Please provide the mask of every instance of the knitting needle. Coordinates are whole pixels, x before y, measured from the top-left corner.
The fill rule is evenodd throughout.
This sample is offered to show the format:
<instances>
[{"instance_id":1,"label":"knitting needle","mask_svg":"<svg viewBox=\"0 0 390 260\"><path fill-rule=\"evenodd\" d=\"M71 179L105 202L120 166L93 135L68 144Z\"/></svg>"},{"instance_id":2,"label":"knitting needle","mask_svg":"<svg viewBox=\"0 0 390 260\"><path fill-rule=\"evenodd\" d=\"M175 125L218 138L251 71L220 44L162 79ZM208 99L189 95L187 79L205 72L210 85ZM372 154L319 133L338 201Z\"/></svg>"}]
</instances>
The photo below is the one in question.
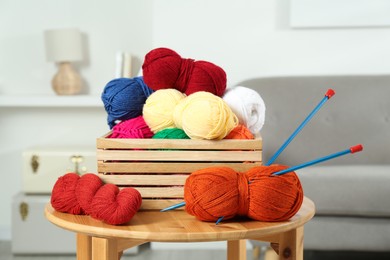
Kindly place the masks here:
<instances>
[{"instance_id":1,"label":"knitting needle","mask_svg":"<svg viewBox=\"0 0 390 260\"><path fill-rule=\"evenodd\" d=\"M363 146L360 144L357 145L352 147L348 149L320 158L311 161L292 167L288 168L272 174L271 176L283 175L283 174L287 173L303 168L325 161L344 155L350 153L354 153L359 152L363 150ZM221 217L217 220L216 225L222 221L223 217Z\"/></svg>"},{"instance_id":2,"label":"knitting needle","mask_svg":"<svg viewBox=\"0 0 390 260\"><path fill-rule=\"evenodd\" d=\"M363 150L363 146L360 144L353 146L348 149L339 152L320 158L314 160L295 166L288 168L272 174L272 175L276 176L285 174L286 173L290 172L303 168L319 163L335 158L341 156L351 153L353 154L354 153L359 152ZM185 205L185 201L177 204L168 207L161 210L162 212L179 208ZM224 217L221 217L217 220L216 224L220 223Z\"/></svg>"},{"instance_id":3,"label":"knitting needle","mask_svg":"<svg viewBox=\"0 0 390 260\"><path fill-rule=\"evenodd\" d=\"M162 212L163 212L179 208L185 206L185 202L181 202L177 204L175 204L166 208L159 210Z\"/></svg>"},{"instance_id":4,"label":"knitting needle","mask_svg":"<svg viewBox=\"0 0 390 260\"><path fill-rule=\"evenodd\" d=\"M216 221L215 225L218 225L224 218L224 216L221 217Z\"/></svg>"},{"instance_id":5,"label":"knitting needle","mask_svg":"<svg viewBox=\"0 0 390 260\"><path fill-rule=\"evenodd\" d=\"M282 175L286 173L290 172L303 168L319 163L338 157L344 155L351 153L351 154L362 151L363 150L363 146L360 144L353 146L348 149L332 154L327 156L310 161L305 163L285 169L278 172L273 173L272 175Z\"/></svg>"},{"instance_id":6,"label":"knitting needle","mask_svg":"<svg viewBox=\"0 0 390 260\"><path fill-rule=\"evenodd\" d=\"M293 139L303 128L311 119L318 111L323 105L326 101L330 99L334 94L335 96L335 91L332 89L328 89L324 97L320 102L306 118L293 133L285 142L275 153L264 166L268 166L272 164Z\"/></svg>"}]
</instances>

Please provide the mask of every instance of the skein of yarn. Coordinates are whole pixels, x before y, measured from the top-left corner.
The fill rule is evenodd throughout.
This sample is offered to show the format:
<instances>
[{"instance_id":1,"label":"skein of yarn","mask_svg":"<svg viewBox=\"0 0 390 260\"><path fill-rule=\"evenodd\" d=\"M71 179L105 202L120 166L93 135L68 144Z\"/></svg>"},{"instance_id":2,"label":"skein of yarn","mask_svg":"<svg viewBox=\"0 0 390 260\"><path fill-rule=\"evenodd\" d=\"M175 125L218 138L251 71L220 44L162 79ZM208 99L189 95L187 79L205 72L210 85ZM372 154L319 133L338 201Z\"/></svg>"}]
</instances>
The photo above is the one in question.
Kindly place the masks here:
<instances>
[{"instance_id":1,"label":"skein of yarn","mask_svg":"<svg viewBox=\"0 0 390 260\"><path fill-rule=\"evenodd\" d=\"M186 211L200 220L205 221L216 221L222 216L226 219L230 219L236 216L246 216L252 219L260 221L282 221L287 220L296 214L300 207L303 201L303 191L298 177L294 172L288 173L282 176L270 176L275 172L288 168L285 166L277 165L255 167L244 173L236 172L232 169L228 167L213 167L207 168L193 172L187 179L184 188L184 197L186 205Z\"/></svg>"},{"instance_id":2,"label":"skein of yarn","mask_svg":"<svg viewBox=\"0 0 390 260\"><path fill-rule=\"evenodd\" d=\"M238 125L238 119L229 107L223 100L223 99L209 92L200 91L188 96L179 103L176 107L173 115L175 124L177 127L183 129L188 136L192 139L215 139L220 140L230 133L230 131Z\"/></svg>"},{"instance_id":3,"label":"skein of yarn","mask_svg":"<svg viewBox=\"0 0 390 260\"><path fill-rule=\"evenodd\" d=\"M107 113L107 122L111 130L117 121L127 120L142 115L143 106L146 100L154 91L144 83L143 77L135 77L133 78L119 78L111 80L107 83L101 96L101 98L104 104L104 107Z\"/></svg>"},{"instance_id":4,"label":"skein of yarn","mask_svg":"<svg viewBox=\"0 0 390 260\"><path fill-rule=\"evenodd\" d=\"M239 124L223 139L254 139L254 136L247 127L241 124Z\"/></svg>"},{"instance_id":5,"label":"skein of yarn","mask_svg":"<svg viewBox=\"0 0 390 260\"><path fill-rule=\"evenodd\" d=\"M104 184L102 180L97 176L96 175L91 173L88 173L81 176L83 177L79 177L75 190L75 194L74 194L77 201L80 206L84 211L85 214L90 215L93 213L92 205L92 201L96 193ZM66 174L63 178L65 178Z\"/></svg>"},{"instance_id":6,"label":"skein of yarn","mask_svg":"<svg viewBox=\"0 0 390 260\"><path fill-rule=\"evenodd\" d=\"M152 132L142 116L138 116L138 117L127 120L125 120L115 125L112 129L112 134L108 137L111 138L150 138L153 136L153 132Z\"/></svg>"},{"instance_id":7,"label":"skein of yarn","mask_svg":"<svg viewBox=\"0 0 390 260\"><path fill-rule=\"evenodd\" d=\"M152 138L157 139L190 139L182 129L176 128L169 128L162 130L155 134Z\"/></svg>"},{"instance_id":8,"label":"skein of yarn","mask_svg":"<svg viewBox=\"0 0 390 260\"><path fill-rule=\"evenodd\" d=\"M185 98L185 95L179 91L175 89L161 89L156 91L148 97L144 105L143 110L143 117L145 121L153 133L156 133L164 129L169 128L175 127L173 117L173 113L176 106L181 100Z\"/></svg>"},{"instance_id":9,"label":"skein of yarn","mask_svg":"<svg viewBox=\"0 0 390 260\"><path fill-rule=\"evenodd\" d=\"M80 178L80 176L75 173L69 173L65 175L60 177L59 177L53 187L52 191L51 200L51 206L58 211L78 215L82 215L85 213L83 209L80 205L75 194L77 184Z\"/></svg>"},{"instance_id":10,"label":"skein of yarn","mask_svg":"<svg viewBox=\"0 0 390 260\"><path fill-rule=\"evenodd\" d=\"M92 217L100 220L112 225L117 225L125 223L131 220L141 206L142 200L140 193L136 190L132 188L127 188L120 190L116 185L112 184L104 184L96 193L92 201L92 205L91 206L93 210L91 215Z\"/></svg>"},{"instance_id":11,"label":"skein of yarn","mask_svg":"<svg viewBox=\"0 0 390 260\"><path fill-rule=\"evenodd\" d=\"M87 214L94 218L112 225L116 225L123 224L131 220L140 207L142 202L142 198L139 192L133 188L128 187L121 190L116 186L112 184L104 184L97 175L90 173L80 176L75 173L67 173L59 178L53 187L51 198L51 204L55 210L60 212L80 215Z\"/></svg>"},{"instance_id":12,"label":"skein of yarn","mask_svg":"<svg viewBox=\"0 0 390 260\"><path fill-rule=\"evenodd\" d=\"M258 135L264 124L265 118L265 111L266 109L265 104L262 98L258 92L252 89L242 86L238 86L229 89L228 88L222 98L229 106L238 118L240 123L246 126L254 135Z\"/></svg>"},{"instance_id":13,"label":"skein of yarn","mask_svg":"<svg viewBox=\"0 0 390 260\"><path fill-rule=\"evenodd\" d=\"M146 54L142 67L145 83L154 90L170 88L174 88L187 95L189 95L198 91L206 91L214 94L218 96L222 96L226 88L226 74L224 70L218 66L208 61L196 61L192 59L184 59L179 54L172 50L167 48L156 48Z\"/></svg>"}]
</instances>

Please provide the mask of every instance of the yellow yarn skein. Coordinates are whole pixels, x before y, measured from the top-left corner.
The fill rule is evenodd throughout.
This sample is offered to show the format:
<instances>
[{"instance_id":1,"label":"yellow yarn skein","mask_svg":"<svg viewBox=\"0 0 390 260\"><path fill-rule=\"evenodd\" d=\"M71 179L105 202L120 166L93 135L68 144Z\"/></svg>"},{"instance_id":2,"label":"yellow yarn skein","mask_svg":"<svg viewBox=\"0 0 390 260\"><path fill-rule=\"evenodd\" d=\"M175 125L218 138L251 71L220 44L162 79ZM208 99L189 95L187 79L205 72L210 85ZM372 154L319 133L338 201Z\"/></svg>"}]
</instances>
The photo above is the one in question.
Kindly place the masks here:
<instances>
[{"instance_id":1,"label":"yellow yarn skein","mask_svg":"<svg viewBox=\"0 0 390 260\"><path fill-rule=\"evenodd\" d=\"M214 139L219 140L224 138L234 128L238 125L238 118L223 99L209 92L199 91L188 96L177 105L174 112L174 121L177 127L183 129L188 136L192 139Z\"/></svg>"},{"instance_id":2,"label":"yellow yarn skein","mask_svg":"<svg viewBox=\"0 0 390 260\"><path fill-rule=\"evenodd\" d=\"M143 109L143 116L146 123L154 134L167 128L171 128L175 127L173 119L173 112L176 106L180 101L186 97L186 95L175 89L160 89L151 94L146 100Z\"/></svg>"}]
</instances>

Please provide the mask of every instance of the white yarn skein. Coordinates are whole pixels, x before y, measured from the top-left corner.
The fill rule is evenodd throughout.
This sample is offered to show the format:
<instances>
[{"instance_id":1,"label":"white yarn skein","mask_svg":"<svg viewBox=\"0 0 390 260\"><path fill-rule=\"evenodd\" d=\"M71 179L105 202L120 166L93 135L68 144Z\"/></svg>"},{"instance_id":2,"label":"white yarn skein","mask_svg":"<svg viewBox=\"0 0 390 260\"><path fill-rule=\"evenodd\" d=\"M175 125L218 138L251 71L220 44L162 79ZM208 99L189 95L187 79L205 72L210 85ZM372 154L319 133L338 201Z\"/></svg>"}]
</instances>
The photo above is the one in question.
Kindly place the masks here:
<instances>
[{"instance_id":1,"label":"white yarn skein","mask_svg":"<svg viewBox=\"0 0 390 260\"><path fill-rule=\"evenodd\" d=\"M258 92L252 89L242 86L235 86L237 87L230 88L226 90L222 98L228 105L236 115L238 118L240 123L247 127L253 135L258 135L264 124L265 120L265 111L266 109L265 104L262 98Z\"/></svg>"}]
</instances>

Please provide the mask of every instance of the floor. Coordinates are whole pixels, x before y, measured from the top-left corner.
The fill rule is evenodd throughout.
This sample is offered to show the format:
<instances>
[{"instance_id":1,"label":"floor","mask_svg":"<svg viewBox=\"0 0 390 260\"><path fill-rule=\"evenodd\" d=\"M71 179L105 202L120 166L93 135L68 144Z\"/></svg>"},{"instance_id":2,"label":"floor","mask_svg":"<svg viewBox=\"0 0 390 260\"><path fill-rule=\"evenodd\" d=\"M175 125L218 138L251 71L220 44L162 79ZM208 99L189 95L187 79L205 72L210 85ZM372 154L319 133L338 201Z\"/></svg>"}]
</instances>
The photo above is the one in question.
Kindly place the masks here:
<instances>
[{"instance_id":1,"label":"floor","mask_svg":"<svg viewBox=\"0 0 390 260\"><path fill-rule=\"evenodd\" d=\"M135 255L126 255L121 258L121 260L177 260L181 259L192 260L226 260L226 252L222 250L151 250L148 244L139 247L139 252ZM371 252L329 252L305 251L304 256L305 260L361 260L365 259L386 260L390 260L390 252L379 253ZM36 255L34 256L14 256L11 251L11 243L8 241L0 241L0 260L74 260L76 259L75 255L61 256ZM276 254L273 251L269 250L260 254L259 257L253 258L253 254L252 250L248 250L247 255L247 260L260 260L264 259L269 260L273 260L278 259Z\"/></svg>"},{"instance_id":2,"label":"floor","mask_svg":"<svg viewBox=\"0 0 390 260\"><path fill-rule=\"evenodd\" d=\"M139 247L139 252L135 255L124 255L120 260L173 260L177 259L196 260L202 259L203 260L226 260L226 251L222 250L157 250L151 250L148 244ZM0 241L0 260L74 260L76 259L75 255L63 256L13 256L11 250L11 246L10 242L6 241ZM247 255L249 260L251 257L252 251L248 251Z\"/></svg>"}]
</instances>

